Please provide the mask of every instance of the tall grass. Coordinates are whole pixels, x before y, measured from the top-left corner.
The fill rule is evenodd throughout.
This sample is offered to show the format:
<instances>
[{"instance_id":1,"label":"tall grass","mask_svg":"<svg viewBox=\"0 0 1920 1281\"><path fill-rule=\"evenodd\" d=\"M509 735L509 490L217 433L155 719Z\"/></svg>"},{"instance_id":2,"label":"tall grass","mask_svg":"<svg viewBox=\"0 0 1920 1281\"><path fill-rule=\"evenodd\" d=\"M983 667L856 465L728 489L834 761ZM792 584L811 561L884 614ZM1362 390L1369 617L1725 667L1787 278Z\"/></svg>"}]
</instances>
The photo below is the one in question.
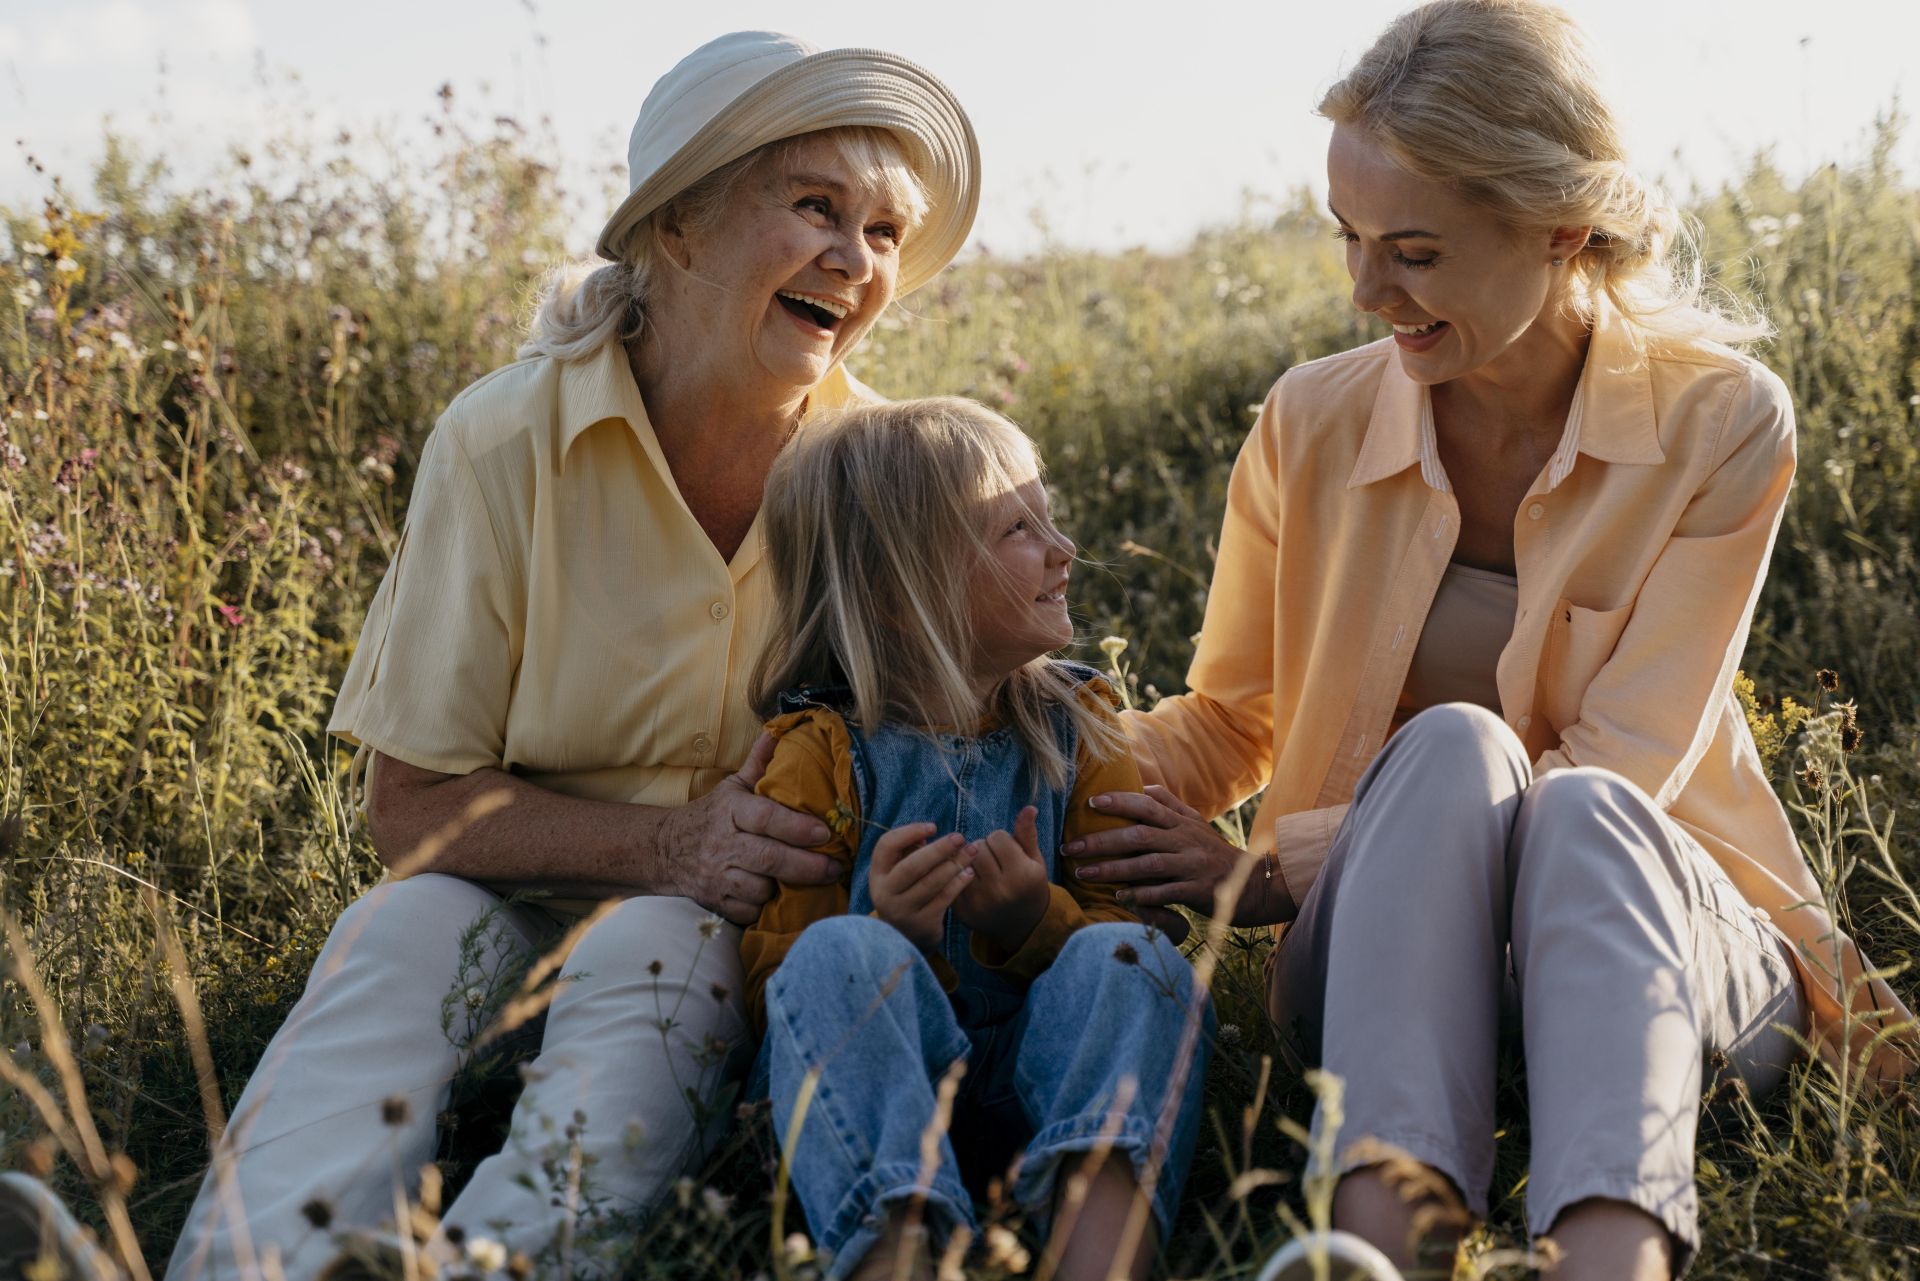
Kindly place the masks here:
<instances>
[{"instance_id":1,"label":"tall grass","mask_svg":"<svg viewBox=\"0 0 1920 1281\"><path fill-rule=\"evenodd\" d=\"M534 140L509 120L474 126L448 115L434 151L401 159L425 183L376 178L346 153L274 152L240 160L218 190L175 191L158 162L113 143L83 198L49 180L45 207L0 214L0 844L0 908L20 922L45 996L30 1000L16 969L0 985L0 1054L58 1095L62 1054L38 1010L63 1028L105 1150L131 1162L94 1169L63 1157L27 1090L0 1093L0 1166L43 1169L90 1216L121 1195L150 1260L164 1258L206 1159L206 1100L170 980L168 921L205 1024L204 1057L229 1108L336 916L378 873L344 794L343 760L320 731L366 604L393 548L423 438L456 390L511 357L530 287L560 249L565 201ZM1764 356L1792 386L1801 419L1801 472L1747 657L1756 719L1801 832L1878 962L1904 965L1920 943L1913 832L1920 814L1920 197L1888 161L1898 124L1887 122L1871 158L1793 183L1761 162L1737 185L1696 198L1709 264L1728 287L1762 302L1781 329ZM972 260L911 300L855 354L856 373L888 394L962 393L1004 409L1040 439L1052 469L1059 516L1094 564L1075 578L1085 635L1128 637L1125 664L1140 697L1178 688L1198 628L1229 466L1263 392L1284 367L1376 336L1354 317L1323 217L1304 202L1270 224L1209 231L1180 254L1054 254L1027 261ZM1844 1095L1824 1068L1803 1068L1770 1100L1723 1097L1707 1113L1699 1161L1707 1241L1697 1276L1911 1276L1920 1272L1911 1189L1920 1186L1920 1121L1910 1094L1884 1103ZM1208 1091L1215 1111L1167 1263L1174 1275L1244 1275L1305 1208L1292 1127L1311 1106L1306 1086L1276 1064L1258 993L1259 936L1227 934L1214 983L1223 1027ZM804 1267L804 1247L768 1255L764 1125L748 1123L713 1168L719 1204L683 1187L686 1208L646 1228L645 1272L684 1275ZM1510 1080L1495 1217L1482 1246L1518 1241L1524 1108ZM1840 697L1855 701L1859 741L1848 748L1832 730ZM1816 667L1839 672L1838 693L1814 688ZM1002 1247L985 1271L1009 1271L1020 1252Z\"/></svg>"}]
</instances>

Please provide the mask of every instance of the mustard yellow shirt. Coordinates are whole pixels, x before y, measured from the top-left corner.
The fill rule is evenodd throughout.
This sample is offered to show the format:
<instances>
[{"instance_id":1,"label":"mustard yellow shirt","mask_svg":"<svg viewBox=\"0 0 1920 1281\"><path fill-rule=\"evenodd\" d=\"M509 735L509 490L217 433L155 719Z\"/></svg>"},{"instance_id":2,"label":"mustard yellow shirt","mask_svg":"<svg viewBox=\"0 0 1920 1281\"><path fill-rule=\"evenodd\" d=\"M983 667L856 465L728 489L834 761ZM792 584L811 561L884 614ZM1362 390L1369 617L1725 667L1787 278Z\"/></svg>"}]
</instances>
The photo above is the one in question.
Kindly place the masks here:
<instances>
[{"instance_id":1,"label":"mustard yellow shirt","mask_svg":"<svg viewBox=\"0 0 1920 1281\"><path fill-rule=\"evenodd\" d=\"M740 949L746 974L746 1000L756 1028L765 1029L764 986L808 924L849 911L851 874L863 834L847 726L837 712L817 707L777 717L765 727L778 741L772 761L756 789L759 794L821 819L830 829L829 841L814 848L838 861L846 871L839 883L817 886L781 885L755 924L744 932ZM1022 946L1008 954L980 935L973 935L972 952L977 962L1028 983L1050 965L1071 933L1088 923L1137 921L1137 916L1116 901L1112 887L1083 882L1069 873L1071 861L1061 854L1057 867L1066 884L1051 884L1046 912ZM1088 799L1105 792L1141 790L1138 764L1124 752L1104 759L1093 757L1081 742L1063 824L1062 844L1097 831L1128 826L1130 821L1091 809ZM1085 705L1108 717L1114 714L1093 683L1079 689ZM943 985L951 991L956 978L942 957L932 961Z\"/></svg>"},{"instance_id":2,"label":"mustard yellow shirt","mask_svg":"<svg viewBox=\"0 0 1920 1281\"><path fill-rule=\"evenodd\" d=\"M743 762L761 727L747 703L746 687L771 619L772 591L758 519L730 562L722 559L683 501L661 451L620 343L581 361L528 358L493 372L463 391L444 412L423 452L400 545L370 608L329 726L331 733L425 769L460 775L487 766L509 769L537 785L582 798L672 806L700 797ZM837 367L809 398L810 413L874 397Z\"/></svg>"},{"instance_id":3,"label":"mustard yellow shirt","mask_svg":"<svg viewBox=\"0 0 1920 1281\"><path fill-rule=\"evenodd\" d=\"M1838 1050L1845 990L1870 1024L1856 1029L1853 1049L1866 1045L1874 1012L1909 1017L1885 982L1857 983L1864 959L1834 925L1766 775L1731 687L1795 467L1793 413L1786 387L1759 363L1716 345L1681 345L1637 359L1620 320L1601 314L1562 442L1516 513L1517 615L1496 669L1500 711L1542 772L1569 766L1603 766L1635 782L1704 848L1794 947L1822 1049ZM1460 532L1459 507L1439 459L1428 392L1404 373L1391 339L1289 370L1271 391L1235 466L1203 630L1184 694L1125 720L1148 780L1162 782L1204 813L1216 814L1265 789L1250 839L1254 853L1272 850L1295 905L1312 885L1358 779L1385 741L1430 604ZM1888 1049L1874 1063L1883 1075L1905 1072L1909 1061Z\"/></svg>"}]
</instances>

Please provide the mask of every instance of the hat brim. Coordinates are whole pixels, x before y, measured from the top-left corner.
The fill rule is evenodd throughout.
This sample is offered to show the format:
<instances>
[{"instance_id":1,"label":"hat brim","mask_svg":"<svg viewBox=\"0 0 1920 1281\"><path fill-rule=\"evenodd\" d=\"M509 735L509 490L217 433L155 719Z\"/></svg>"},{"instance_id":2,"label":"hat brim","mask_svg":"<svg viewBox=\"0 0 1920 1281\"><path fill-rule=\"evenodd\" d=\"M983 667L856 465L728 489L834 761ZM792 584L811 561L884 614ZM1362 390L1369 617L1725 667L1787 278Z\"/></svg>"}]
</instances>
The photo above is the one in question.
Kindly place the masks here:
<instances>
[{"instance_id":1,"label":"hat brim","mask_svg":"<svg viewBox=\"0 0 1920 1281\"><path fill-rule=\"evenodd\" d=\"M839 49L814 53L785 66L757 82L706 123L621 203L601 232L596 251L609 260L624 260L633 236L647 216L711 172L771 142L820 130L860 126L884 129L898 137L926 191L929 207L925 220L902 243L897 295L907 295L931 279L957 255L971 229L978 207L979 153L971 123L950 90L928 71L897 55L874 49Z\"/></svg>"}]
</instances>

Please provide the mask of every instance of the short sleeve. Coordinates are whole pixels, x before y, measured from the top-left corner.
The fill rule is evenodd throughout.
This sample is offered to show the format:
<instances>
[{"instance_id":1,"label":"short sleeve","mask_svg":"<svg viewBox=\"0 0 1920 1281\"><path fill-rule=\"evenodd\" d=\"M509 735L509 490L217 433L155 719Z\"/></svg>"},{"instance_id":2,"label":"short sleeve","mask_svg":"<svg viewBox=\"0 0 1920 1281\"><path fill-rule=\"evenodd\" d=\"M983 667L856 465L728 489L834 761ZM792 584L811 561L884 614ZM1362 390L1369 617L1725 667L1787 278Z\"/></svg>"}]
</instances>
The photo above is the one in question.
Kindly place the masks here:
<instances>
[{"instance_id":1,"label":"short sleeve","mask_svg":"<svg viewBox=\"0 0 1920 1281\"><path fill-rule=\"evenodd\" d=\"M428 439L418 471L402 540L371 605L329 725L329 732L424 769L458 775L502 763L507 715L523 636L525 593L500 545L496 527L472 465L448 419Z\"/></svg>"}]
</instances>

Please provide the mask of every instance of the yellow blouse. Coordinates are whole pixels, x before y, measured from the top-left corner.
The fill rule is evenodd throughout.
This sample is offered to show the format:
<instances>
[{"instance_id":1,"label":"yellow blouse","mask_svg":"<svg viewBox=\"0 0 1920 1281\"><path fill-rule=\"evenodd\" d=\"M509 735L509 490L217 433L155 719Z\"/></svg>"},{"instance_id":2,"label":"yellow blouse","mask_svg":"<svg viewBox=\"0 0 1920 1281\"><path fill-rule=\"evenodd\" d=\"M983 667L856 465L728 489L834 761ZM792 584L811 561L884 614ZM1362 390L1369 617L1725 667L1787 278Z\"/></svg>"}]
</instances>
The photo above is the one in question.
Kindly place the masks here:
<instances>
[{"instance_id":1,"label":"yellow blouse","mask_svg":"<svg viewBox=\"0 0 1920 1281\"><path fill-rule=\"evenodd\" d=\"M332 733L427 770L459 775L487 766L509 769L542 787L585 798L672 806L700 797L742 763L761 729L745 691L772 615L772 591L758 519L730 563L722 559L682 499L662 453L620 343L579 362L527 359L490 373L457 396L427 439L401 543L369 610L329 727ZM876 397L836 367L809 400L810 412Z\"/></svg>"},{"instance_id":2,"label":"yellow blouse","mask_svg":"<svg viewBox=\"0 0 1920 1281\"><path fill-rule=\"evenodd\" d=\"M1795 466L1793 412L1785 385L1757 362L1715 345L1676 346L1637 360L1620 320L1601 314L1561 445L1515 515L1518 609L1497 669L1499 710L1544 772L1568 766L1603 766L1637 783L1720 864L1743 894L1793 945L1823 1052L1862 1051L1881 1023L1910 1017L1883 980L1862 981L1864 958L1836 928L1761 764L1732 686ZM1148 780L1162 782L1202 812L1216 814L1265 789L1250 841L1256 853L1272 850L1296 905L1313 882L1358 779L1389 734L1415 645L1460 531L1459 506L1441 466L1427 390L1404 374L1391 339L1288 370L1272 390L1235 466L1203 630L1185 693L1126 720ZM1879 1075L1904 1074L1911 1060L1885 1046L1872 1059ZM1863 1021L1843 1040L1847 996Z\"/></svg>"}]
</instances>

